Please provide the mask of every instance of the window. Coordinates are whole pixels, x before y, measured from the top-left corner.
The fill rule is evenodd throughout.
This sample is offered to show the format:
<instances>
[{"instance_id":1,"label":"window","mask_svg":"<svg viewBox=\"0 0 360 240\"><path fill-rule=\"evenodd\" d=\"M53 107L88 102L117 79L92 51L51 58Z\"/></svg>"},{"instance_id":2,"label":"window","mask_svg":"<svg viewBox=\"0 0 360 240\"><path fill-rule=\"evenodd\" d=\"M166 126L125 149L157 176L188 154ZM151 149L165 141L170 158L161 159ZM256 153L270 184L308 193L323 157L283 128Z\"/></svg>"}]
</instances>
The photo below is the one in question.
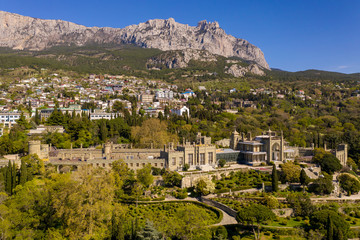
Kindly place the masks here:
<instances>
[{"instance_id":1,"label":"window","mask_svg":"<svg viewBox=\"0 0 360 240\"><path fill-rule=\"evenodd\" d=\"M145 163L142 163L143 168L145 165Z\"/></svg>"},{"instance_id":2,"label":"window","mask_svg":"<svg viewBox=\"0 0 360 240\"><path fill-rule=\"evenodd\" d=\"M180 166L183 165L183 157L179 157L179 164Z\"/></svg>"},{"instance_id":3,"label":"window","mask_svg":"<svg viewBox=\"0 0 360 240\"><path fill-rule=\"evenodd\" d=\"M172 165L175 166L176 164L176 158L174 157L172 157Z\"/></svg>"},{"instance_id":4,"label":"window","mask_svg":"<svg viewBox=\"0 0 360 240\"><path fill-rule=\"evenodd\" d=\"M130 166L133 167L133 163L130 163Z\"/></svg>"},{"instance_id":5,"label":"window","mask_svg":"<svg viewBox=\"0 0 360 240\"><path fill-rule=\"evenodd\" d=\"M209 152L208 155L208 160L209 164L212 164L213 162L213 152Z\"/></svg>"},{"instance_id":6,"label":"window","mask_svg":"<svg viewBox=\"0 0 360 240\"><path fill-rule=\"evenodd\" d=\"M163 163L161 163L161 167L163 167Z\"/></svg>"},{"instance_id":7,"label":"window","mask_svg":"<svg viewBox=\"0 0 360 240\"><path fill-rule=\"evenodd\" d=\"M194 164L193 161L193 154L188 154L188 161L189 165L193 165Z\"/></svg>"},{"instance_id":8,"label":"window","mask_svg":"<svg viewBox=\"0 0 360 240\"><path fill-rule=\"evenodd\" d=\"M136 163L136 167L139 167L139 163Z\"/></svg>"},{"instance_id":9,"label":"window","mask_svg":"<svg viewBox=\"0 0 360 240\"><path fill-rule=\"evenodd\" d=\"M205 153L200 153L200 165L205 165Z\"/></svg>"},{"instance_id":10,"label":"window","mask_svg":"<svg viewBox=\"0 0 360 240\"><path fill-rule=\"evenodd\" d=\"M154 166L157 167L157 163L154 163Z\"/></svg>"}]
</instances>

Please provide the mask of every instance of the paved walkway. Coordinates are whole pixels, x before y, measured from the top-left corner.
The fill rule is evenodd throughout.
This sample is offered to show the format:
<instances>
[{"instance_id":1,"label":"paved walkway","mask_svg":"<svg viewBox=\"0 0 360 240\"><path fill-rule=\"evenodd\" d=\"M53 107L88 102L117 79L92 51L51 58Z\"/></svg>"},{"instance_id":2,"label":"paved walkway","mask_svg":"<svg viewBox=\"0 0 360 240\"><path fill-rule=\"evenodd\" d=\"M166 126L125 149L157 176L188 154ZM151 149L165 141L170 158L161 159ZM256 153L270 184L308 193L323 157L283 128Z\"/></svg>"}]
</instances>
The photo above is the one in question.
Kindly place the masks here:
<instances>
[{"instance_id":1,"label":"paved walkway","mask_svg":"<svg viewBox=\"0 0 360 240\"><path fill-rule=\"evenodd\" d=\"M237 224L237 223L236 219L228 214L222 210L217 208L217 209L223 213L223 218L220 223L218 223L210 226L219 226L228 225Z\"/></svg>"}]
</instances>

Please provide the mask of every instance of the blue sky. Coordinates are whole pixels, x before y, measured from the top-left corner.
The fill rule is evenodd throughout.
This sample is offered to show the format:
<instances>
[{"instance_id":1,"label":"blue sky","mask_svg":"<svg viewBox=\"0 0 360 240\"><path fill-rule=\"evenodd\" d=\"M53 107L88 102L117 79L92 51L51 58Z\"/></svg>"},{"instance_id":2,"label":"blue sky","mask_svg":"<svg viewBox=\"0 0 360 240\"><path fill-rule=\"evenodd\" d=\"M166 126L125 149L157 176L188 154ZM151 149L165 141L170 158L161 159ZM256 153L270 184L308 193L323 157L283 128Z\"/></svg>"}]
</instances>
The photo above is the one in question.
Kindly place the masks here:
<instances>
[{"instance_id":1,"label":"blue sky","mask_svg":"<svg viewBox=\"0 0 360 240\"><path fill-rule=\"evenodd\" d=\"M309 69L317 69L349 73L360 72L360 0L354 0L224 0L220 1L210 0L205 1L187 0L178 1L160 0L143 1L101 0L60 0L1 0L0 10L7 11L33 17L48 19L61 19L88 26L105 26L122 28L128 25L141 23L149 19L174 17L175 21L195 26L199 20L218 21L221 27L229 34L244 39L261 48L270 67L291 71L299 71Z\"/></svg>"}]
</instances>

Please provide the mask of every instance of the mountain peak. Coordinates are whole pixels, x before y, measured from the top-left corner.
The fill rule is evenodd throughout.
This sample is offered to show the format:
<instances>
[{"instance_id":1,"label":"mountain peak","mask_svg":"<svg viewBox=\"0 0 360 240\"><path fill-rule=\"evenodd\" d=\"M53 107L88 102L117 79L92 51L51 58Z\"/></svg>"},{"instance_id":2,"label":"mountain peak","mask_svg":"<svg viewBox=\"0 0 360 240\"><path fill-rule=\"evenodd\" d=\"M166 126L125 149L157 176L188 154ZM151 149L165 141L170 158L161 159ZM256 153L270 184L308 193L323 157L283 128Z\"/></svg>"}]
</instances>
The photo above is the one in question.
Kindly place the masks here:
<instances>
[{"instance_id":1,"label":"mountain peak","mask_svg":"<svg viewBox=\"0 0 360 240\"><path fill-rule=\"evenodd\" d=\"M201 20L203 21L199 21L197 27L201 29L211 28L215 29L220 28L219 23L217 21L211 22L207 22L207 20Z\"/></svg>"},{"instance_id":2,"label":"mountain peak","mask_svg":"<svg viewBox=\"0 0 360 240\"><path fill-rule=\"evenodd\" d=\"M200 21L196 27L178 23L173 18L165 19L153 19L137 25L132 25L122 29L118 28L101 27L87 27L69 22L60 20L46 20L22 16L21 15L0 11L0 47L8 47L14 49L44 50L53 46L65 45L73 45L82 46L90 43L103 44L134 44L146 48L157 48L164 51L171 50L183 50L188 49L205 50L211 53L227 57L235 56L243 59L255 62L263 68L270 69L261 50L255 46L244 40L226 34L224 30L220 28L218 22Z\"/></svg>"}]
</instances>

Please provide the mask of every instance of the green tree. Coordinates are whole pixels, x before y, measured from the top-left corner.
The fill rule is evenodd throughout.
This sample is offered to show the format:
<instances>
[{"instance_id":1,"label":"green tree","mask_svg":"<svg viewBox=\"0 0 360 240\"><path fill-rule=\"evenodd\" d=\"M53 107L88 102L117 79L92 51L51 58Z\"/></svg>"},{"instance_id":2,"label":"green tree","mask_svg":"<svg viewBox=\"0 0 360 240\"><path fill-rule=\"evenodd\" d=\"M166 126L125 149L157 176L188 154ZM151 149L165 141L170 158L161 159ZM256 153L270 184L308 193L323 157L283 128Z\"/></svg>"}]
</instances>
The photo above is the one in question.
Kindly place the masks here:
<instances>
[{"instance_id":1,"label":"green tree","mask_svg":"<svg viewBox=\"0 0 360 240\"><path fill-rule=\"evenodd\" d=\"M151 173L151 164L147 164L141 169L137 170L137 171L136 175L138 180L144 187L148 188L153 182L154 178L152 174Z\"/></svg>"},{"instance_id":2,"label":"green tree","mask_svg":"<svg viewBox=\"0 0 360 240\"><path fill-rule=\"evenodd\" d=\"M294 211L294 215L297 216L301 216L305 217L306 216L310 216L313 211L314 211L314 207L310 199L306 194L302 193L289 193L286 199L287 202Z\"/></svg>"},{"instance_id":3,"label":"green tree","mask_svg":"<svg viewBox=\"0 0 360 240\"><path fill-rule=\"evenodd\" d=\"M42 122L41 121L38 110L37 108L36 110L34 118L34 121L36 125L38 125Z\"/></svg>"},{"instance_id":4,"label":"green tree","mask_svg":"<svg viewBox=\"0 0 360 240\"><path fill-rule=\"evenodd\" d=\"M220 159L218 164L219 164L220 167L224 167L226 163L226 160L224 159Z\"/></svg>"},{"instance_id":5,"label":"green tree","mask_svg":"<svg viewBox=\"0 0 360 240\"><path fill-rule=\"evenodd\" d=\"M33 154L31 155L27 155L21 158L26 165L27 169L27 179L28 181L33 179L35 175L36 176L43 175L45 171L45 169L44 162L39 158L37 154Z\"/></svg>"},{"instance_id":6,"label":"green tree","mask_svg":"<svg viewBox=\"0 0 360 240\"><path fill-rule=\"evenodd\" d=\"M324 234L326 234L329 227L328 220L330 218L332 222L333 228L333 239L342 240L348 239L348 237L350 230L350 226L340 214L334 211L330 210L321 210L314 212L310 217L310 225L312 229L317 229Z\"/></svg>"},{"instance_id":7,"label":"green tree","mask_svg":"<svg viewBox=\"0 0 360 240\"><path fill-rule=\"evenodd\" d=\"M50 125L63 125L65 123L64 118L64 116L62 112L57 109L59 108L55 107L53 112L51 114L47 120L47 124Z\"/></svg>"},{"instance_id":8,"label":"green tree","mask_svg":"<svg viewBox=\"0 0 360 240\"><path fill-rule=\"evenodd\" d=\"M148 147L152 144L153 148L159 148L170 142L178 142L178 137L174 134L172 134L167 131L167 125L165 121L161 121L158 119L152 118L144 121L141 127L137 126L138 127L132 127L131 134L137 145L144 147Z\"/></svg>"},{"instance_id":9,"label":"green tree","mask_svg":"<svg viewBox=\"0 0 360 240\"><path fill-rule=\"evenodd\" d=\"M17 120L16 121L18 125L24 129L29 129L31 128L31 124L27 121L23 113L21 113L20 118Z\"/></svg>"},{"instance_id":10,"label":"green tree","mask_svg":"<svg viewBox=\"0 0 360 240\"><path fill-rule=\"evenodd\" d=\"M320 177L313 182L309 187L309 191L318 194L322 195L326 194L330 194L333 190L334 188L332 179L332 175L327 175L329 174L323 173L324 177Z\"/></svg>"},{"instance_id":11,"label":"green tree","mask_svg":"<svg viewBox=\"0 0 360 240\"><path fill-rule=\"evenodd\" d=\"M183 177L179 173L172 171L167 171L163 176L164 184L169 187L178 186L176 187L181 187L181 182Z\"/></svg>"},{"instance_id":12,"label":"green tree","mask_svg":"<svg viewBox=\"0 0 360 240\"><path fill-rule=\"evenodd\" d=\"M189 164L185 163L183 167L183 171L188 171L189 167L190 168Z\"/></svg>"},{"instance_id":13,"label":"green tree","mask_svg":"<svg viewBox=\"0 0 360 240\"><path fill-rule=\"evenodd\" d=\"M123 206L119 204L114 204L114 209L112 214L111 223L111 240L124 240L125 238L125 224L127 220L126 217L126 212L128 209Z\"/></svg>"},{"instance_id":14,"label":"green tree","mask_svg":"<svg viewBox=\"0 0 360 240\"><path fill-rule=\"evenodd\" d=\"M307 175L304 169L302 169L300 173L300 179L299 179L301 184L303 187L303 191L305 191L305 187L309 184L310 180L310 179Z\"/></svg>"},{"instance_id":15,"label":"green tree","mask_svg":"<svg viewBox=\"0 0 360 240\"><path fill-rule=\"evenodd\" d=\"M21 161L20 176L19 182L22 186L23 185L27 182L28 178L27 173L27 167L25 162L22 158Z\"/></svg>"},{"instance_id":16,"label":"green tree","mask_svg":"<svg viewBox=\"0 0 360 240\"><path fill-rule=\"evenodd\" d=\"M273 192L277 192L278 190L278 177L275 163L273 166L272 173L272 190Z\"/></svg>"},{"instance_id":17,"label":"green tree","mask_svg":"<svg viewBox=\"0 0 360 240\"><path fill-rule=\"evenodd\" d=\"M324 171L329 174L332 174L337 171L341 170L342 166L340 162L334 155L330 153L326 153L322 154L321 153L315 155L313 160L321 166L322 171Z\"/></svg>"},{"instance_id":18,"label":"green tree","mask_svg":"<svg viewBox=\"0 0 360 240\"><path fill-rule=\"evenodd\" d=\"M269 220L271 220L275 218L275 214L268 208L262 205L258 204L251 203L251 204L243 208L237 213L236 220L240 223L248 225L252 228L253 233L256 240L260 239L261 224Z\"/></svg>"},{"instance_id":19,"label":"green tree","mask_svg":"<svg viewBox=\"0 0 360 240\"><path fill-rule=\"evenodd\" d=\"M5 190L10 196L12 193L12 188L13 190L12 181L12 165L9 159L8 166L6 168L6 175L5 179L6 179L5 186Z\"/></svg>"},{"instance_id":20,"label":"green tree","mask_svg":"<svg viewBox=\"0 0 360 240\"><path fill-rule=\"evenodd\" d=\"M196 192L202 195L207 195L215 191L215 185L209 178L205 177L200 177L196 179L195 179L193 183L195 187L194 189L195 191Z\"/></svg>"},{"instance_id":21,"label":"green tree","mask_svg":"<svg viewBox=\"0 0 360 240\"><path fill-rule=\"evenodd\" d=\"M286 182L296 183L299 182L300 173L301 171L301 167L289 161L281 165L283 177L283 181Z\"/></svg>"},{"instance_id":22,"label":"green tree","mask_svg":"<svg viewBox=\"0 0 360 240\"><path fill-rule=\"evenodd\" d=\"M16 162L13 162L12 167L11 179L12 181L12 191L13 191L17 184L17 169L15 163Z\"/></svg>"},{"instance_id":23,"label":"green tree","mask_svg":"<svg viewBox=\"0 0 360 240\"><path fill-rule=\"evenodd\" d=\"M144 227L138 232L137 231L137 235L136 239L141 240L163 240L164 238L162 234L154 227L153 223L148 220L147 220Z\"/></svg>"},{"instance_id":24,"label":"green tree","mask_svg":"<svg viewBox=\"0 0 360 240\"><path fill-rule=\"evenodd\" d=\"M343 173L338 176L338 178L340 183L340 187L344 190L346 191L349 196L353 193L357 194L360 190L360 182L357 177L349 173Z\"/></svg>"},{"instance_id":25,"label":"green tree","mask_svg":"<svg viewBox=\"0 0 360 240\"><path fill-rule=\"evenodd\" d=\"M100 139L102 142L106 142L108 133L107 124L106 126L106 121L107 120L104 119L100 120Z\"/></svg>"},{"instance_id":26,"label":"green tree","mask_svg":"<svg viewBox=\"0 0 360 240\"><path fill-rule=\"evenodd\" d=\"M331 219L329 215L327 220L327 224L326 228L327 228L326 240L334 240L334 228L332 220Z\"/></svg>"}]
</instances>

